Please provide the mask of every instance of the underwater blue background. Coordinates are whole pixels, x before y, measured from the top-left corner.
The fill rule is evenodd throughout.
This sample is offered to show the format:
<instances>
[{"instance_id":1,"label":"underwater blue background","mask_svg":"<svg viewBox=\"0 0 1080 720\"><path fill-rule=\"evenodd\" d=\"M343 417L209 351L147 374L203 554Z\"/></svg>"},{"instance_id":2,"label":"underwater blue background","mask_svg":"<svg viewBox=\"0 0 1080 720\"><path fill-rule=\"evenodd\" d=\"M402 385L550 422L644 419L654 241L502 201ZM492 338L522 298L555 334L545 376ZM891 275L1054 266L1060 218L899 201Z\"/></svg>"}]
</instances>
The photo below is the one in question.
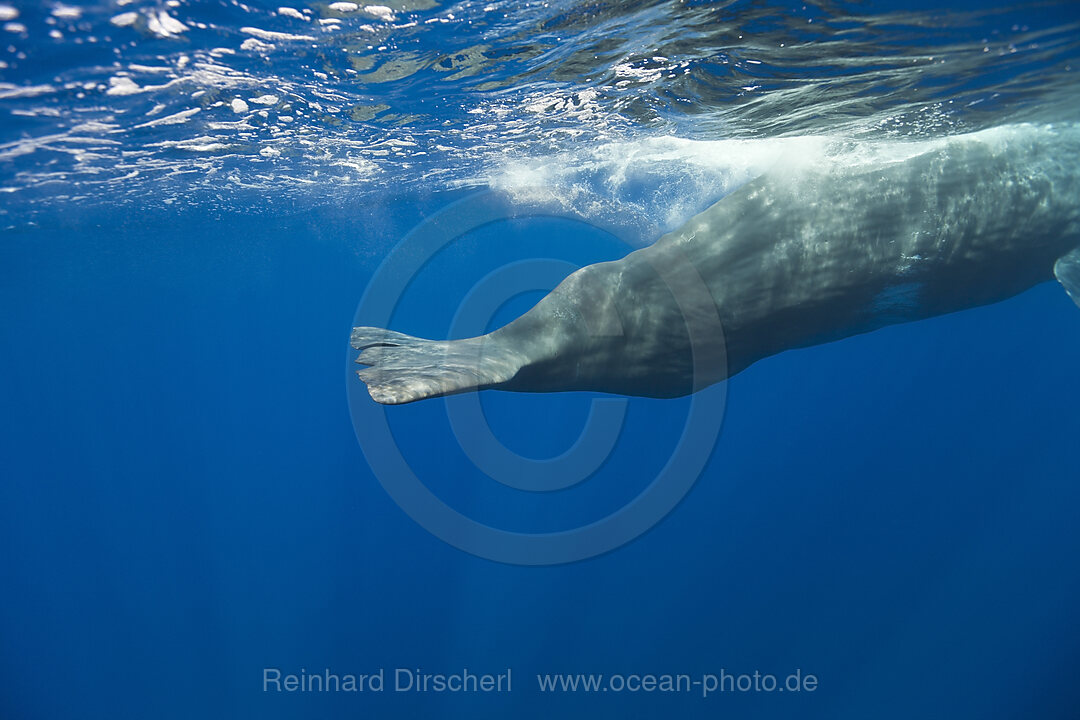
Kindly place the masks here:
<instances>
[{"instance_id":1,"label":"underwater blue background","mask_svg":"<svg viewBox=\"0 0 1080 720\"><path fill-rule=\"evenodd\" d=\"M351 252L349 240L376 212L329 218L221 219L197 236L183 214L91 232L92 219L6 238L3 532L4 707L8 717L346 716L660 715L781 717L1071 716L1078 633L1075 512L1078 495L1071 449L1080 427L1070 400L1080 349L1077 311L1056 285L1043 285L1009 302L774 357L733 378L723 432L708 468L684 502L659 526L626 548L577 564L545 568L503 566L449 548L420 529L392 503L367 469L349 423L340 360L354 302L373 264ZM813 696L539 695L531 675L549 672L717 672L721 669L783 673L800 667L821 679ZM262 667L364 670L383 666L515 671L511 696L262 694ZM436 408L395 425L406 448L448 442ZM663 416L619 443L643 455L669 445L674 431ZM574 427L584 410L569 401L523 423L517 432L542 433L551 418ZM406 453L420 474L466 484L478 478L446 470L442 458ZM386 243L403 227L390 219L376 241Z\"/></svg>"},{"instance_id":2,"label":"underwater blue background","mask_svg":"<svg viewBox=\"0 0 1080 720\"><path fill-rule=\"evenodd\" d=\"M768 358L730 380L723 430L700 479L679 506L650 532L614 552L565 566L523 567L493 563L448 547L416 524L389 498L368 466L351 424L349 402L368 402L351 371L347 339L359 298L383 257L424 217L475 191L422 183L399 187L385 176L376 192L309 203L271 198L274 190L190 193L182 203L138 208L60 203L6 224L0 248L0 718L399 717L1073 718L1080 706L1080 577L1076 456L1080 313L1056 283L1045 283L1009 301ZM641 491L679 439L687 402L634 399L616 453L597 476L573 490L531 497L496 485L472 467L453 438L441 400L387 410L398 445L416 472L447 502L492 524L526 530L570 527L612 511ZM610 235L563 218L537 217L499 223L466 235L420 274L395 314L394 329L433 337L445 332L458 299L484 272L517 259L551 256L582 264L620 257L626 249ZM800 693L540 693L534 676L549 673L720 673L813 673L819 689ZM345 674L403 667L435 672L514 673L511 693L264 693L261 674L266 667ZM528 456L549 457L571 446L588 412L591 394L529 396L489 393L483 397L493 431L508 447ZM540 295L509 302L492 324L512 318Z\"/></svg>"}]
</instances>

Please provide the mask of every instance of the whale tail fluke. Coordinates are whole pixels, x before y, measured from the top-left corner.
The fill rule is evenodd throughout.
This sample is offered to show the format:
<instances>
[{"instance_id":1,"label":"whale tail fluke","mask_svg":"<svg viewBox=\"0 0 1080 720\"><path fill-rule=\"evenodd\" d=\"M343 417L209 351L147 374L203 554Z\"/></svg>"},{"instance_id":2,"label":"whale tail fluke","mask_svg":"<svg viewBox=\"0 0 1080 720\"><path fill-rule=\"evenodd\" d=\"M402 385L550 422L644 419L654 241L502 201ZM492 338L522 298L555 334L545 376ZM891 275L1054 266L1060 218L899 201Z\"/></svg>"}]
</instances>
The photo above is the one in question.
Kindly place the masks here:
<instances>
[{"instance_id":1,"label":"whale tail fluke","mask_svg":"<svg viewBox=\"0 0 1080 720\"><path fill-rule=\"evenodd\" d=\"M449 341L428 340L380 328L356 327L351 333L351 347L361 351L355 362L367 366L357 372L373 400L382 404L398 404L497 386L511 379L522 366L515 353L505 349L489 336Z\"/></svg>"}]
</instances>

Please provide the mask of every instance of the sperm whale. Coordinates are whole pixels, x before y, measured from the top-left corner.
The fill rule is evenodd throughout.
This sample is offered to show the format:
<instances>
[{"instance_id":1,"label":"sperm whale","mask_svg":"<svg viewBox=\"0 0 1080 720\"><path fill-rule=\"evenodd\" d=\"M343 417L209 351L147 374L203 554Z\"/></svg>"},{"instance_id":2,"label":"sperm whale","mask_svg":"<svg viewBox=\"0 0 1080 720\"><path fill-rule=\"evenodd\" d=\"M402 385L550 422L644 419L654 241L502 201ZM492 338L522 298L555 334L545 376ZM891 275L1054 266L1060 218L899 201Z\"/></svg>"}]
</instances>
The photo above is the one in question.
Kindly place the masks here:
<instances>
[{"instance_id":1,"label":"sperm whale","mask_svg":"<svg viewBox=\"0 0 1080 720\"><path fill-rule=\"evenodd\" d=\"M359 376L376 402L392 405L477 389L543 392L586 390L650 397L679 397L734 375L759 360L782 351L832 341L896 323L913 321L1003 300L1054 277L1080 306L1080 125L1021 125L997 127L965 135L892 144L889 151L856 151L812 163L782 162L649 246L614 261L585 266L568 277L524 315L487 335L459 340L427 340L380 328L354 327L350 344L358 350Z\"/></svg>"}]
</instances>

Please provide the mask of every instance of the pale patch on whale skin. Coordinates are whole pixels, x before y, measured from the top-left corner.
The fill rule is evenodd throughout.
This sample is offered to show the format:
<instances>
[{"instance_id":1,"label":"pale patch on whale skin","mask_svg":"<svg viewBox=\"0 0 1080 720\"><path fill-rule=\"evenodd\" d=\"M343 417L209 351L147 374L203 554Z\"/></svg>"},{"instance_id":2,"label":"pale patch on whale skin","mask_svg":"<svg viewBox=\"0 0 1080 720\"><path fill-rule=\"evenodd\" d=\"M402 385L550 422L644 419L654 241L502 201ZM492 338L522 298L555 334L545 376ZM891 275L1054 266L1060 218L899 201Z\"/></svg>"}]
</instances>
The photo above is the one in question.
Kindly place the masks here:
<instances>
[{"instance_id":1,"label":"pale patch on whale skin","mask_svg":"<svg viewBox=\"0 0 1080 720\"><path fill-rule=\"evenodd\" d=\"M1076 305L1080 308L1080 248L1067 254L1057 261L1054 268L1055 275Z\"/></svg>"},{"instance_id":2,"label":"pale patch on whale skin","mask_svg":"<svg viewBox=\"0 0 1080 720\"><path fill-rule=\"evenodd\" d=\"M778 165L651 245L614 262L592 265L577 271L522 317L486 336L455 341L429 341L375 328L355 328L352 342L365 369L358 372L375 401L392 404L484 388L537 392L587 390L657 397L681 396L737 373L758 360L781 351L835 340L898 322L916 320L1002 300L1056 276L1075 301L1080 297L1080 182L1075 171L1080 154L1080 126L1017 125L891 148L822 158L818 164ZM695 279L705 290L687 302L684 289Z\"/></svg>"}]
</instances>

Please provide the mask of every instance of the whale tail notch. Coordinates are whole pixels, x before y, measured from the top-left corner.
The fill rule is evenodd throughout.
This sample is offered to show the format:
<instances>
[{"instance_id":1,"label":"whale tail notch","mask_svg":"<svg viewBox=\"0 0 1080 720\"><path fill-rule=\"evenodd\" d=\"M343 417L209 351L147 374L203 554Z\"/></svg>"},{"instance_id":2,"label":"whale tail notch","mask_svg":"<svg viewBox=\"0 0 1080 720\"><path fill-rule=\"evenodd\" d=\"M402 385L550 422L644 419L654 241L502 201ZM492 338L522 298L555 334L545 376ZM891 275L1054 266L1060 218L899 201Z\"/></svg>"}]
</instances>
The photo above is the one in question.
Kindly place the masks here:
<instances>
[{"instance_id":1,"label":"whale tail notch","mask_svg":"<svg viewBox=\"0 0 1080 720\"><path fill-rule=\"evenodd\" d=\"M350 345L361 352L355 362L366 367L356 373L365 384L372 399L381 404L399 404L497 386L513 378L522 365L516 354L505 349L489 336L447 341L428 340L385 329L369 327L357 327L352 330Z\"/></svg>"}]
</instances>

